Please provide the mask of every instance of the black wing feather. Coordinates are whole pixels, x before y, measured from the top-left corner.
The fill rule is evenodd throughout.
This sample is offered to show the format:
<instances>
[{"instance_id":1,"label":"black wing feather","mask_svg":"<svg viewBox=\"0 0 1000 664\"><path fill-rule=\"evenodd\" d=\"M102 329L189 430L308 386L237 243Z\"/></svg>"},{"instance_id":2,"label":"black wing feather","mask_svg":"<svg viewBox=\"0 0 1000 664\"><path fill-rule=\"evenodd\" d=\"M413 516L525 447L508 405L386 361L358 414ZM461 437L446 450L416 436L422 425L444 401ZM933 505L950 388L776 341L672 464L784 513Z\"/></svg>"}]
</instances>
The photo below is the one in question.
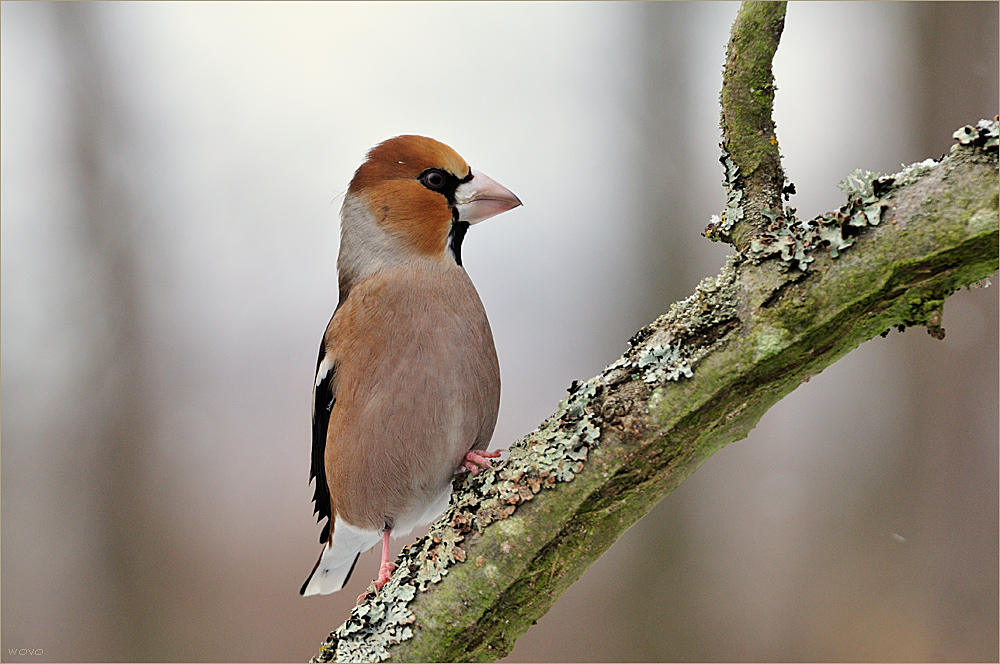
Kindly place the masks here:
<instances>
[{"instance_id":1,"label":"black wing feather","mask_svg":"<svg viewBox=\"0 0 1000 664\"><path fill-rule=\"evenodd\" d=\"M314 499L314 513L318 514L317 521L327 520L320 536L320 542L325 543L329 538L332 520L330 495L325 466L325 450L330 414L336 399L333 383L336 371L335 363L315 388L313 404L313 435L310 480L315 480ZM326 354L326 342L325 337L321 343L316 368L316 376L318 376L319 368Z\"/></svg>"}]
</instances>

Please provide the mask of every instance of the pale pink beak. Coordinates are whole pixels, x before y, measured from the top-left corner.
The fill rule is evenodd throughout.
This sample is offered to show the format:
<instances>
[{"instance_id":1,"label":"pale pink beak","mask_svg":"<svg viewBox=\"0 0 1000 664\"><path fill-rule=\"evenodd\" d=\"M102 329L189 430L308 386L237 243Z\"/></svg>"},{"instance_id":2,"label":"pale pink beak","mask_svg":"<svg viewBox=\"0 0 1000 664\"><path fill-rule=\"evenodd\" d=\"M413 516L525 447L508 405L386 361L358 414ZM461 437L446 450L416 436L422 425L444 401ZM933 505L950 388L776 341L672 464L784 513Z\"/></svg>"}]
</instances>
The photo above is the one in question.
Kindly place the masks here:
<instances>
[{"instance_id":1,"label":"pale pink beak","mask_svg":"<svg viewBox=\"0 0 1000 664\"><path fill-rule=\"evenodd\" d=\"M456 208L459 212L459 221L465 221L471 225L479 222L514 208L522 204L518 197L509 190L487 176L471 168L472 180L458 186L455 193Z\"/></svg>"}]
</instances>

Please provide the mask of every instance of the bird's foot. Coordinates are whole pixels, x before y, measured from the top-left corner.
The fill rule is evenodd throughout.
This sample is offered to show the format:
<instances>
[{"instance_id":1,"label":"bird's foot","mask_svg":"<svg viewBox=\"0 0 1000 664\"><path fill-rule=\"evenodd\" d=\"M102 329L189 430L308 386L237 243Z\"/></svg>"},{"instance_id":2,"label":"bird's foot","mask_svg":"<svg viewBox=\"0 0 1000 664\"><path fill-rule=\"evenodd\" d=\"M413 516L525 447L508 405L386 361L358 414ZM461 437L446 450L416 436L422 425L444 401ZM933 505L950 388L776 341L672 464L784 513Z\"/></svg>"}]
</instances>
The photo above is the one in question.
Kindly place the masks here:
<instances>
[{"instance_id":1,"label":"bird's foot","mask_svg":"<svg viewBox=\"0 0 1000 664\"><path fill-rule=\"evenodd\" d=\"M376 592L380 591L383 586L388 582L397 566L395 563L388 562L384 562L380 568L379 576L374 582Z\"/></svg>"},{"instance_id":2,"label":"bird's foot","mask_svg":"<svg viewBox=\"0 0 1000 664\"><path fill-rule=\"evenodd\" d=\"M389 580L397 567L396 563L386 562L381 566L378 578L374 580L371 586L356 599L356 604L361 604L369 595L376 596L381 589Z\"/></svg>"},{"instance_id":3,"label":"bird's foot","mask_svg":"<svg viewBox=\"0 0 1000 664\"><path fill-rule=\"evenodd\" d=\"M471 450L466 454L463 466L469 471L472 476L476 476L482 468L493 468L491 459L500 457L501 451L486 452L486 451Z\"/></svg>"}]
</instances>

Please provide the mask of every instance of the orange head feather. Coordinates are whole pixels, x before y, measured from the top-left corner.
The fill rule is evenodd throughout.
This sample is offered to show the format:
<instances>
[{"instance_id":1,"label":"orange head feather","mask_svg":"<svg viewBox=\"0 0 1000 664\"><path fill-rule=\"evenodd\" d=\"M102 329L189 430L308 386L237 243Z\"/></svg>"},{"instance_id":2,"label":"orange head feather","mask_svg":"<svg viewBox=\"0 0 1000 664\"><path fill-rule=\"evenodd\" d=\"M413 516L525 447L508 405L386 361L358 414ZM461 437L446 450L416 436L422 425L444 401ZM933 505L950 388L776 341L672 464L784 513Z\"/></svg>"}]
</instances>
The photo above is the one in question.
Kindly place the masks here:
<instances>
[{"instance_id":1,"label":"orange head feather","mask_svg":"<svg viewBox=\"0 0 1000 664\"><path fill-rule=\"evenodd\" d=\"M450 200L446 192L436 191L421 183L420 176L435 168L459 181L472 177L470 167L452 148L431 138L413 135L402 135L387 140L372 148L352 179L348 191L365 199L377 222L385 231L399 238L422 254L438 255L444 253L453 218L454 199Z\"/></svg>"}]
</instances>

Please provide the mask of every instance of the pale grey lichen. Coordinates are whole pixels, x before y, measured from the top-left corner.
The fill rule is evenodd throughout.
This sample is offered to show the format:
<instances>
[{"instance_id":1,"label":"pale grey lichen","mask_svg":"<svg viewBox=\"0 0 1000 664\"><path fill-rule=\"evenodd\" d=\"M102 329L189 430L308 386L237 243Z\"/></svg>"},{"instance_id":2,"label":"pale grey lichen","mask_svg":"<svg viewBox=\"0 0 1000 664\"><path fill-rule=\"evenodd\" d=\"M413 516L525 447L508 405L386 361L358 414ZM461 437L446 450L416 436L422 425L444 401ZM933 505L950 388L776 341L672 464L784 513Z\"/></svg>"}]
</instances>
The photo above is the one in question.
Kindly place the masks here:
<instances>
[{"instance_id":1,"label":"pale grey lichen","mask_svg":"<svg viewBox=\"0 0 1000 664\"><path fill-rule=\"evenodd\" d=\"M412 637L411 625L414 621L414 613L407 608L406 603L415 596L415 588L408 583L404 583L405 574L396 574L383 588L378 596L353 608L349 619L330 636L338 638L331 643L330 639L320 646L320 655L310 661L359 661L374 662L383 661L389 657L388 647Z\"/></svg>"},{"instance_id":2,"label":"pale grey lichen","mask_svg":"<svg viewBox=\"0 0 1000 664\"><path fill-rule=\"evenodd\" d=\"M865 204L877 202L877 197L874 192L874 181L879 177L878 173L861 169L857 169L843 180L838 183L838 187L846 196L850 203L855 197L860 198Z\"/></svg>"},{"instance_id":3,"label":"pale grey lichen","mask_svg":"<svg viewBox=\"0 0 1000 664\"><path fill-rule=\"evenodd\" d=\"M638 368L644 369L643 381L647 383L654 383L679 380L681 376L689 378L693 376L693 371L688 359L683 357L680 346L675 345L655 346L642 350L637 364Z\"/></svg>"},{"instance_id":4,"label":"pale grey lichen","mask_svg":"<svg viewBox=\"0 0 1000 664\"><path fill-rule=\"evenodd\" d=\"M630 378L639 379L650 385L692 377L696 364L710 352L738 317L735 298L738 257L730 256L719 275L704 279L689 297L672 305L669 311L635 335L631 341L632 348L600 374L605 382L616 383Z\"/></svg>"},{"instance_id":5,"label":"pale grey lichen","mask_svg":"<svg viewBox=\"0 0 1000 664\"><path fill-rule=\"evenodd\" d=\"M929 158L921 162L918 162L907 165L901 165L901 171L892 176L897 187L909 185L923 177L933 169L939 163L933 159Z\"/></svg>"},{"instance_id":6,"label":"pale grey lichen","mask_svg":"<svg viewBox=\"0 0 1000 664\"><path fill-rule=\"evenodd\" d=\"M996 120L991 121L983 119L979 121L976 126L966 125L953 133L953 137L963 146L974 145L989 150L997 150L998 146L998 138L1000 138L1000 132L998 132L998 124Z\"/></svg>"},{"instance_id":7,"label":"pale grey lichen","mask_svg":"<svg viewBox=\"0 0 1000 664\"><path fill-rule=\"evenodd\" d=\"M847 197L847 203L836 211L822 215L808 222L795 218L795 208L788 207L783 211L766 209L761 212L770 223L770 227L752 241L749 253L752 259L757 261L777 256L785 267L806 271L814 259L811 254L816 248L826 246L833 258L852 245L862 228L880 225L883 210L888 206L882 200L882 195L891 184L891 180L883 180L878 173L858 169L838 184Z\"/></svg>"},{"instance_id":8,"label":"pale grey lichen","mask_svg":"<svg viewBox=\"0 0 1000 664\"><path fill-rule=\"evenodd\" d=\"M604 387L599 376L582 383L574 382L555 414L545 420L534 432L512 445L510 458L495 470L489 469L467 478L463 486L453 494L451 508L430 526L428 535L404 549L397 560L397 569L390 580L376 595L370 591L364 603L353 609L348 620L334 631L322 645L314 662L380 662L390 657L389 647L412 637L415 614L407 607L418 591L423 591L447 575L449 567L467 558L461 545L467 535L473 532L481 533L492 522L509 517L519 504L532 499L540 490L573 480L584 467L590 447L599 443L600 433L591 404Z\"/></svg>"},{"instance_id":9,"label":"pale grey lichen","mask_svg":"<svg viewBox=\"0 0 1000 664\"><path fill-rule=\"evenodd\" d=\"M884 211L888 206L884 199L897 188L911 184L929 173L941 163L930 159L903 167L899 173L889 176L858 169L838 184L848 199L845 205L835 211L819 216L808 222L796 219L794 207L782 211L765 208L760 211L770 226L750 243L749 256L756 261L777 257L785 267L806 271L813 260L812 254L820 247L826 247L832 258L837 258L840 253L852 246L863 229L880 225ZM953 152L963 146L973 146L996 151L998 133L996 121L981 120L975 127L968 125L953 133L959 144L951 147Z\"/></svg>"},{"instance_id":10,"label":"pale grey lichen","mask_svg":"<svg viewBox=\"0 0 1000 664\"><path fill-rule=\"evenodd\" d=\"M732 229L736 223L744 219L745 213L742 206L743 196L743 190L738 186L740 169L723 147L723 154L720 160L725 168L725 175L724 184L727 195L726 207L720 215L712 215L710 222L702 234L713 241L729 241Z\"/></svg>"}]
</instances>

